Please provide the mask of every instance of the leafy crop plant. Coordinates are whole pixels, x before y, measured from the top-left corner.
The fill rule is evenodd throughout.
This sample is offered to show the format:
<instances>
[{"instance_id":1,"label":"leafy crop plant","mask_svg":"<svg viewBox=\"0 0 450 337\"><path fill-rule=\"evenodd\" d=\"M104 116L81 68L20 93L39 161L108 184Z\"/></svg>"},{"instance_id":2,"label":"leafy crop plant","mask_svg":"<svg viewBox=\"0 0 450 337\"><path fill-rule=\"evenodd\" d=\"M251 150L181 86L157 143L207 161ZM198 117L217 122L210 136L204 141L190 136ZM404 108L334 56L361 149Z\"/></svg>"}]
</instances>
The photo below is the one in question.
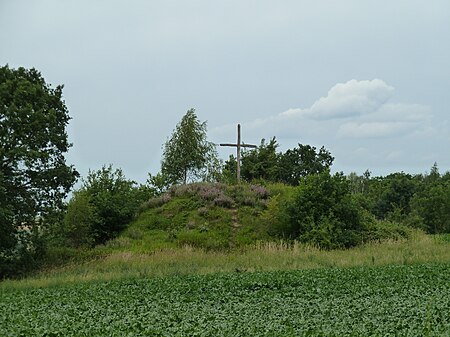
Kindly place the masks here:
<instances>
[{"instance_id":1,"label":"leafy crop plant","mask_svg":"<svg viewBox=\"0 0 450 337\"><path fill-rule=\"evenodd\" d=\"M428 336L448 336L450 332L450 264L410 265L364 268L310 270L281 272L213 274L206 276L189 276L86 283L42 288L0 289L0 336L7 336Z\"/></svg>"}]
</instances>

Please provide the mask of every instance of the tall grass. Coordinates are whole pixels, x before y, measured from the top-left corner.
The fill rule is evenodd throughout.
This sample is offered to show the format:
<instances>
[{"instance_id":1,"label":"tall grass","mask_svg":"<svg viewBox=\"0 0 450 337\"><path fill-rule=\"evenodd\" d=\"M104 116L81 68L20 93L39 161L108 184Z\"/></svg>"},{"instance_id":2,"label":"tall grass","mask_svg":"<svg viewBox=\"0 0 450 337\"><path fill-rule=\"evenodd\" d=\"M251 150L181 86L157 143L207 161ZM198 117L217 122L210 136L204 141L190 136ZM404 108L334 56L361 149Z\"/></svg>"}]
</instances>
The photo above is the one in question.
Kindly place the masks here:
<instances>
[{"instance_id":1,"label":"tall grass","mask_svg":"<svg viewBox=\"0 0 450 337\"><path fill-rule=\"evenodd\" d=\"M270 242L258 243L241 250L228 252L206 251L188 246L180 248L170 248L149 253L117 252L89 261L81 263L75 263L59 268L47 271L23 280L6 280L0 283L0 290L15 289L25 287L43 287L71 283L109 280L127 278L159 277L176 275L205 274L223 272L246 272L324 268L343 268L361 266L379 266L391 264L412 264L432 262L450 262L450 242L438 236L430 236L417 232L409 240L395 241L386 241L379 243L371 243L347 250L340 250L324 251L312 246L298 243L278 242Z\"/></svg>"}]
</instances>

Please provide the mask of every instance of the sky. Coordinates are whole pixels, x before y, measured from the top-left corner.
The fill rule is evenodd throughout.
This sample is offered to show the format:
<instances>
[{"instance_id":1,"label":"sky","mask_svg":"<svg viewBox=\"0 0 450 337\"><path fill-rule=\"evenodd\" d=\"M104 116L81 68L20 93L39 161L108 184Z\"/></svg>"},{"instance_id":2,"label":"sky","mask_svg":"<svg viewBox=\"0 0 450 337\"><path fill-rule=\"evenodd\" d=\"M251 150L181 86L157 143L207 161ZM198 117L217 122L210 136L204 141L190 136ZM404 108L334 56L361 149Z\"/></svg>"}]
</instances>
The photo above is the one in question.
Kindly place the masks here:
<instances>
[{"instance_id":1,"label":"sky","mask_svg":"<svg viewBox=\"0 0 450 337\"><path fill-rule=\"evenodd\" d=\"M441 172L450 171L450 0L298 0L294 1L206 0L127 0L0 0L0 66L36 68L52 86L64 84L64 98L72 119L68 127L69 139L73 144L66 158L83 175L109 164L122 169L128 178L144 184L148 172L159 172L163 145L187 110L195 108L199 120L207 121L209 141L216 143L236 141L236 123L242 123L242 141L253 144L276 137L282 152L300 143L328 149L335 158L332 170L362 174L367 168L374 175L384 175L395 172L426 173L436 161ZM231 148L218 148L221 158L226 159L235 151Z\"/></svg>"}]
</instances>

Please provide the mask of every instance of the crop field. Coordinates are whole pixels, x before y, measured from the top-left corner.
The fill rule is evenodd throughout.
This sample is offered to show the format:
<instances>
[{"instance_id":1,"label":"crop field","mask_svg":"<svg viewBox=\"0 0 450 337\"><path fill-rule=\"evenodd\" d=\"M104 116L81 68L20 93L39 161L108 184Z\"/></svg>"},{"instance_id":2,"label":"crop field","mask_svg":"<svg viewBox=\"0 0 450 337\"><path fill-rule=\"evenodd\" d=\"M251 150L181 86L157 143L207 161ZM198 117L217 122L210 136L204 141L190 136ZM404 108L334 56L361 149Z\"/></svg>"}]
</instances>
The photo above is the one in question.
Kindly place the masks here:
<instances>
[{"instance_id":1,"label":"crop field","mask_svg":"<svg viewBox=\"0 0 450 337\"><path fill-rule=\"evenodd\" d=\"M430 264L374 267L336 268L292 271L243 273L239 272L190 276L120 280L17 289L0 289L0 336L344 336L450 336L450 263Z\"/></svg>"}]
</instances>

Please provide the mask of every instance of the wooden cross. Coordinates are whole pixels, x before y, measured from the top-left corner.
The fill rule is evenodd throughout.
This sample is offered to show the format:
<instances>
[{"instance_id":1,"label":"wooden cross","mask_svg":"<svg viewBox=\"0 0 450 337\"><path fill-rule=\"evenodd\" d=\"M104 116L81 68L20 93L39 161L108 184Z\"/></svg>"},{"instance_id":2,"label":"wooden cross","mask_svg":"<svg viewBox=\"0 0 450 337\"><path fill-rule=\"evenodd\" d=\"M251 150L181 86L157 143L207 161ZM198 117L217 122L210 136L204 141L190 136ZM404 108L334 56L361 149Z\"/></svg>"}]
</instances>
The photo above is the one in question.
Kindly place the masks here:
<instances>
[{"instance_id":1,"label":"wooden cross","mask_svg":"<svg viewBox=\"0 0 450 337\"><path fill-rule=\"evenodd\" d=\"M241 147L248 148L258 148L256 147L258 146L249 144L241 143L241 127L239 123L237 126L237 143L235 144L223 143L225 144L219 144L220 146L237 147L237 159L236 157L237 163L237 183L240 183L240 155Z\"/></svg>"}]
</instances>

